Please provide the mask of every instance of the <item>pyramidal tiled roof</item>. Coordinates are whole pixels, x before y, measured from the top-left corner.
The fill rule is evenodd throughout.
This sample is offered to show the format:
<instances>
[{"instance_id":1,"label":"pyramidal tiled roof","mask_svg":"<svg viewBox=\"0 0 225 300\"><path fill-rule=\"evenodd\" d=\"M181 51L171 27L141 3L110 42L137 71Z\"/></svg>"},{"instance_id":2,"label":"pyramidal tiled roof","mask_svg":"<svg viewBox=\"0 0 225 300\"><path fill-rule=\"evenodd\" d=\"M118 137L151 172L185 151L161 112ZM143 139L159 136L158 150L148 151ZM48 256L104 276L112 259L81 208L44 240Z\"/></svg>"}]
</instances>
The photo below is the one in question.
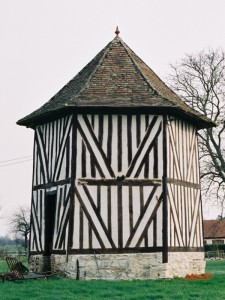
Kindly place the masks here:
<instances>
[{"instance_id":1,"label":"pyramidal tiled roof","mask_svg":"<svg viewBox=\"0 0 225 300\"><path fill-rule=\"evenodd\" d=\"M97 54L91 62L90 62L70 81L54 96L44 105L27 116L19 120L17 124L29 127L33 127L38 124L61 113L64 113L74 109L95 107L100 109L109 108L146 108L156 110L163 113L177 114L186 118L195 123L198 128L211 127L215 124L205 116L201 115L196 111L189 107L137 56L126 44L121 38L117 35L106 47Z\"/></svg>"}]
</instances>

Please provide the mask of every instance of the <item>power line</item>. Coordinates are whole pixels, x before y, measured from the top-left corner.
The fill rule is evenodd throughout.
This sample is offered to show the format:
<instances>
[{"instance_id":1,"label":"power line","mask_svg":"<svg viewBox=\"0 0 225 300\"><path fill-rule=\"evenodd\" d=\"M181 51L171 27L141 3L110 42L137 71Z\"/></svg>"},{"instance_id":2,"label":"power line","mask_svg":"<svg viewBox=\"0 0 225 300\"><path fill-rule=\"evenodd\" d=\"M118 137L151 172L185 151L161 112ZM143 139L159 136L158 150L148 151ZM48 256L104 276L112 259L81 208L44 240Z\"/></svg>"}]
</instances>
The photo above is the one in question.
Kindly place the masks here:
<instances>
[{"instance_id":1,"label":"power line","mask_svg":"<svg viewBox=\"0 0 225 300\"><path fill-rule=\"evenodd\" d=\"M33 157L31 155L29 156L25 156L12 159L1 161L0 160L0 164L6 162L18 160L26 158Z\"/></svg>"},{"instance_id":2,"label":"power line","mask_svg":"<svg viewBox=\"0 0 225 300\"><path fill-rule=\"evenodd\" d=\"M3 167L13 165L22 163L34 160L32 158L30 159L25 160L12 163L11 163L0 165L0 167Z\"/></svg>"}]
</instances>

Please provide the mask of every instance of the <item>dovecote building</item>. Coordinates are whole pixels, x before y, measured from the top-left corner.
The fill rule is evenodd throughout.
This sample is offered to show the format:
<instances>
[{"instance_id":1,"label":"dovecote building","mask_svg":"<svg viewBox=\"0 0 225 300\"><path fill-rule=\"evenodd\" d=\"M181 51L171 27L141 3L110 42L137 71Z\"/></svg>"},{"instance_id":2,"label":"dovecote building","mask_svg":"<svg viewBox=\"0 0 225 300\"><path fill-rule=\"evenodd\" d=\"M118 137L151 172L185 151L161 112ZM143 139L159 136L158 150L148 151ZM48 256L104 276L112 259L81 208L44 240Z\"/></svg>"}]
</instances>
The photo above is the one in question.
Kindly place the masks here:
<instances>
[{"instance_id":1,"label":"dovecote building","mask_svg":"<svg viewBox=\"0 0 225 300\"><path fill-rule=\"evenodd\" d=\"M202 212L200 189L197 130L214 126L213 122L186 105L127 45L119 36L116 30L116 37L66 85L43 106L16 123L34 129L33 181L32 185L30 255L33 261L39 261L40 268L45 258L49 259L57 268L66 270L71 277L94 279L99 278L104 279L167 278L175 276L183 276L189 273L204 273L204 265Z\"/></svg>"}]
</instances>

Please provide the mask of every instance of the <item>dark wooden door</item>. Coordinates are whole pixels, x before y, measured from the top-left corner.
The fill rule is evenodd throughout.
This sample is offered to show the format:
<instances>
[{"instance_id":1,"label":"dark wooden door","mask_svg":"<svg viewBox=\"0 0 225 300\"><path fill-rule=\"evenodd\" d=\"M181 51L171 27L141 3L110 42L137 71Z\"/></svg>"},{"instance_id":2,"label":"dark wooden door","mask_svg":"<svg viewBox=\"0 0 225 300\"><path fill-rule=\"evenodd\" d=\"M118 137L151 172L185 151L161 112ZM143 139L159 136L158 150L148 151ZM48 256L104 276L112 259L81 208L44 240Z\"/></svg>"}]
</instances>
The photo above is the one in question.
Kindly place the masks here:
<instances>
[{"instance_id":1,"label":"dark wooden door","mask_svg":"<svg viewBox=\"0 0 225 300\"><path fill-rule=\"evenodd\" d=\"M46 256L50 256L52 251L53 245L53 241L54 229L55 221L56 201L56 193L52 194L48 194L46 195L45 208L45 254Z\"/></svg>"}]
</instances>

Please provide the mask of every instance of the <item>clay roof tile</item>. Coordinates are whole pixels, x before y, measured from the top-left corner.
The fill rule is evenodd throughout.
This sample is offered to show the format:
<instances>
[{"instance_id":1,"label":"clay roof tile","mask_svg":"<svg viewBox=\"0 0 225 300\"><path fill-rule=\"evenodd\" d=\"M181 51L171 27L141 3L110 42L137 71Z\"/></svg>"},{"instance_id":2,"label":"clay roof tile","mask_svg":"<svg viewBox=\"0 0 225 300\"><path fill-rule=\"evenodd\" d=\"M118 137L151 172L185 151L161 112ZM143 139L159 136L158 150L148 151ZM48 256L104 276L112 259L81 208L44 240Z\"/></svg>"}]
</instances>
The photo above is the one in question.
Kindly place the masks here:
<instances>
[{"instance_id":1,"label":"clay roof tile","mask_svg":"<svg viewBox=\"0 0 225 300\"><path fill-rule=\"evenodd\" d=\"M71 80L55 95L45 104L27 116L19 120L16 124L32 127L57 114L80 108L133 108L131 109L140 108L156 109L163 113L177 114L188 119L196 124L197 128L202 128L214 126L215 124L205 116L200 114L188 106L158 77L127 45L119 36L118 32L115 38L103 49Z\"/></svg>"},{"instance_id":2,"label":"clay roof tile","mask_svg":"<svg viewBox=\"0 0 225 300\"><path fill-rule=\"evenodd\" d=\"M225 238L225 220L204 220L203 223L204 233L204 237L205 239L210 238Z\"/></svg>"}]
</instances>

